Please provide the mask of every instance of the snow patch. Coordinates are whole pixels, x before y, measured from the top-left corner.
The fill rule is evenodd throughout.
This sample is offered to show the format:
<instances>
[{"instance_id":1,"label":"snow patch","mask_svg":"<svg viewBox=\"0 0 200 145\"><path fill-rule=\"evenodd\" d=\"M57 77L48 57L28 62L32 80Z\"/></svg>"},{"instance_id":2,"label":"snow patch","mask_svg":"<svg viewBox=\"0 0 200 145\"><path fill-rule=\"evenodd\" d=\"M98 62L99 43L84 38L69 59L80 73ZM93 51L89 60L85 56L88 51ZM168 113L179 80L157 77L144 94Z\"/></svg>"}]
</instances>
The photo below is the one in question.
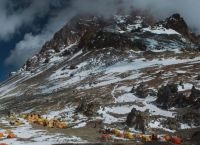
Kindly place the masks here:
<instances>
[{"instance_id":1,"label":"snow patch","mask_svg":"<svg viewBox=\"0 0 200 145\"><path fill-rule=\"evenodd\" d=\"M179 33L172 29L167 29L162 26L155 26L153 27L143 28L143 32L146 32L144 31L150 32L156 34L160 34L175 35L181 35Z\"/></svg>"}]
</instances>

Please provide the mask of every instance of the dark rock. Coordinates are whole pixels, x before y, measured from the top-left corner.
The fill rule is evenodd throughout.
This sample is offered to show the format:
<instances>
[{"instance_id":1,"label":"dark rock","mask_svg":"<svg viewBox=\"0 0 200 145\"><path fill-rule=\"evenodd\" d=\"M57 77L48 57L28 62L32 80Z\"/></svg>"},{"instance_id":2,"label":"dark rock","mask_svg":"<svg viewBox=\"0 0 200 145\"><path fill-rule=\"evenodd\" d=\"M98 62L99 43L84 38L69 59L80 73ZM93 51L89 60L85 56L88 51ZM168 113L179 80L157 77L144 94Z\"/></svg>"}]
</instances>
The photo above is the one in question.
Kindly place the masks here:
<instances>
[{"instance_id":1,"label":"dark rock","mask_svg":"<svg viewBox=\"0 0 200 145\"><path fill-rule=\"evenodd\" d=\"M196 110L188 108L186 112L179 116L179 120L184 123L188 123L186 124L191 125L199 126L200 124L200 114L199 110Z\"/></svg>"},{"instance_id":2,"label":"dark rock","mask_svg":"<svg viewBox=\"0 0 200 145\"><path fill-rule=\"evenodd\" d=\"M75 65L73 65L69 66L70 71L71 70L79 68Z\"/></svg>"},{"instance_id":3,"label":"dark rock","mask_svg":"<svg viewBox=\"0 0 200 145\"><path fill-rule=\"evenodd\" d=\"M85 98L81 98L80 102L77 108L76 109L77 114L79 112L85 112L87 109L87 103Z\"/></svg>"},{"instance_id":4,"label":"dark rock","mask_svg":"<svg viewBox=\"0 0 200 145\"><path fill-rule=\"evenodd\" d=\"M198 75L196 79L199 80L200 80L200 75Z\"/></svg>"},{"instance_id":5,"label":"dark rock","mask_svg":"<svg viewBox=\"0 0 200 145\"><path fill-rule=\"evenodd\" d=\"M163 126L172 130L176 130L179 129L180 125L178 121L174 118L168 118L168 119L162 122L162 124Z\"/></svg>"},{"instance_id":6,"label":"dark rock","mask_svg":"<svg viewBox=\"0 0 200 145\"><path fill-rule=\"evenodd\" d=\"M62 28L57 32L55 34L51 40L46 42L42 47L37 57L38 58L37 61L33 61L33 59L32 58L28 60L30 62L26 62L26 64L22 67L26 69L26 70L30 70L30 67L34 67L35 65L39 63L39 61L49 57L48 52L49 54L49 50L53 50L53 52L54 54L60 52L61 52L62 49L70 45L80 41L80 40L85 34L86 33L90 33L95 34L96 31L99 30L106 25L107 21L109 24L108 20L105 21L102 17L94 16L84 14L82 15L78 15L74 17ZM63 52L62 52L61 56L67 56L75 53L80 50L78 47L77 48L73 48L73 52L67 50Z\"/></svg>"},{"instance_id":7,"label":"dark rock","mask_svg":"<svg viewBox=\"0 0 200 145\"><path fill-rule=\"evenodd\" d=\"M198 98L199 96L200 98L200 90L196 89L194 85L191 90L190 98L191 97L194 99Z\"/></svg>"},{"instance_id":8,"label":"dark rock","mask_svg":"<svg viewBox=\"0 0 200 145\"><path fill-rule=\"evenodd\" d=\"M91 116L95 115L98 107L98 104L93 102L88 103L84 97L83 100L82 98L77 108L76 109L76 113L82 113L87 116Z\"/></svg>"},{"instance_id":9,"label":"dark rock","mask_svg":"<svg viewBox=\"0 0 200 145\"><path fill-rule=\"evenodd\" d=\"M198 131L194 133L191 138L192 141L199 141L200 139L200 131Z\"/></svg>"},{"instance_id":10,"label":"dark rock","mask_svg":"<svg viewBox=\"0 0 200 145\"><path fill-rule=\"evenodd\" d=\"M175 84L171 83L173 84L168 84L168 86L170 89L172 93L177 93L178 89L178 88L177 84Z\"/></svg>"},{"instance_id":11,"label":"dark rock","mask_svg":"<svg viewBox=\"0 0 200 145\"><path fill-rule=\"evenodd\" d=\"M68 46L69 45L74 43L80 40L81 37L87 32L92 31L98 29L103 25L102 21L103 21L100 17L96 19L94 16L87 15L79 15L75 17L61 29L56 33L55 34L52 40L48 41L42 48L41 52L39 53L42 53L46 51L50 48L52 48L57 52L59 52L61 47L64 45ZM89 19L91 21L86 21Z\"/></svg>"},{"instance_id":12,"label":"dark rock","mask_svg":"<svg viewBox=\"0 0 200 145\"><path fill-rule=\"evenodd\" d=\"M71 54L71 51L69 50L64 50L66 51L62 52L61 56L67 56Z\"/></svg>"},{"instance_id":13,"label":"dark rock","mask_svg":"<svg viewBox=\"0 0 200 145\"><path fill-rule=\"evenodd\" d=\"M162 107L166 109L167 107L167 103L169 98L172 94L170 88L167 86L162 86L158 91L157 97L158 97L156 101L156 103L157 103L162 106Z\"/></svg>"},{"instance_id":14,"label":"dark rock","mask_svg":"<svg viewBox=\"0 0 200 145\"><path fill-rule=\"evenodd\" d=\"M50 59L48 58L46 58L44 62L45 63L49 63Z\"/></svg>"},{"instance_id":15,"label":"dark rock","mask_svg":"<svg viewBox=\"0 0 200 145\"><path fill-rule=\"evenodd\" d=\"M147 47L143 42L142 40L134 40L134 47L138 49L139 50L145 51L147 48Z\"/></svg>"},{"instance_id":16,"label":"dark rock","mask_svg":"<svg viewBox=\"0 0 200 145\"><path fill-rule=\"evenodd\" d=\"M80 41L79 46L79 48L88 48L90 50L95 49L110 48L108 47L119 48L123 48L125 47L134 49L136 46L139 50L143 49L144 46L133 42L129 37L129 36L122 34L115 33L104 31L100 31L96 33L94 34L96 35L88 34L84 34L90 36L83 36ZM141 49L140 47L141 45Z\"/></svg>"},{"instance_id":17,"label":"dark rock","mask_svg":"<svg viewBox=\"0 0 200 145\"><path fill-rule=\"evenodd\" d=\"M157 141L158 140L158 136L156 134L152 134L152 141Z\"/></svg>"},{"instance_id":18,"label":"dark rock","mask_svg":"<svg viewBox=\"0 0 200 145\"><path fill-rule=\"evenodd\" d=\"M70 77L73 77L75 75L72 73L71 72Z\"/></svg>"},{"instance_id":19,"label":"dark rock","mask_svg":"<svg viewBox=\"0 0 200 145\"><path fill-rule=\"evenodd\" d=\"M158 105L159 106L164 109L168 109L166 108L174 106L178 103L180 102L176 102L177 96L180 97L181 95L181 97L183 96L176 91L178 91L177 84L168 84L165 86L161 86L163 87L159 88L157 95L157 99L156 102Z\"/></svg>"},{"instance_id":20,"label":"dark rock","mask_svg":"<svg viewBox=\"0 0 200 145\"><path fill-rule=\"evenodd\" d=\"M145 121L144 117L143 117L141 112L136 110L134 107L128 115L126 121L127 126L131 127L135 127L136 130L141 130L144 134L145 130Z\"/></svg>"},{"instance_id":21,"label":"dark rock","mask_svg":"<svg viewBox=\"0 0 200 145\"><path fill-rule=\"evenodd\" d=\"M144 98L148 96L148 91L149 93L148 87L143 83L141 83L136 89L135 91L137 96L143 98Z\"/></svg>"},{"instance_id":22,"label":"dark rock","mask_svg":"<svg viewBox=\"0 0 200 145\"><path fill-rule=\"evenodd\" d=\"M152 89L149 89L148 92L149 95L152 96L157 96L157 92Z\"/></svg>"},{"instance_id":23,"label":"dark rock","mask_svg":"<svg viewBox=\"0 0 200 145\"><path fill-rule=\"evenodd\" d=\"M174 30L175 30L180 33L184 35L188 35L188 27L185 21L180 15L181 14L173 14L173 15L166 19L165 24L164 22L164 27L173 29Z\"/></svg>"},{"instance_id":24,"label":"dark rock","mask_svg":"<svg viewBox=\"0 0 200 145\"><path fill-rule=\"evenodd\" d=\"M133 86L130 92L131 93L135 93L135 87Z\"/></svg>"},{"instance_id":25,"label":"dark rock","mask_svg":"<svg viewBox=\"0 0 200 145\"><path fill-rule=\"evenodd\" d=\"M173 100L170 101L174 103L172 104L171 105L171 106L175 106L181 108L186 107L188 104L188 102L185 95L182 93L176 93Z\"/></svg>"},{"instance_id":26,"label":"dark rock","mask_svg":"<svg viewBox=\"0 0 200 145\"><path fill-rule=\"evenodd\" d=\"M198 49L199 44L199 40L200 40L198 36L190 30L187 24L184 19L179 15L181 14L176 14L178 13L174 14L168 18L164 21L158 23L158 24L162 24L165 28L170 28L178 32L186 37L190 40L197 45L197 51L199 48ZM188 47L187 49L189 49Z\"/></svg>"},{"instance_id":27,"label":"dark rock","mask_svg":"<svg viewBox=\"0 0 200 145\"><path fill-rule=\"evenodd\" d=\"M84 115L89 116L93 116L95 113L96 112L95 107L96 107L95 103L92 102L87 105L87 110L84 112L83 113Z\"/></svg>"},{"instance_id":28,"label":"dark rock","mask_svg":"<svg viewBox=\"0 0 200 145\"><path fill-rule=\"evenodd\" d=\"M165 142L155 141L149 141L151 142L146 142L142 145L173 145L173 144L169 142Z\"/></svg>"},{"instance_id":29,"label":"dark rock","mask_svg":"<svg viewBox=\"0 0 200 145\"><path fill-rule=\"evenodd\" d=\"M138 114L137 110L136 110L134 107L128 115L126 120L126 124L130 127L131 127L135 124L136 118L136 117Z\"/></svg>"}]
</instances>

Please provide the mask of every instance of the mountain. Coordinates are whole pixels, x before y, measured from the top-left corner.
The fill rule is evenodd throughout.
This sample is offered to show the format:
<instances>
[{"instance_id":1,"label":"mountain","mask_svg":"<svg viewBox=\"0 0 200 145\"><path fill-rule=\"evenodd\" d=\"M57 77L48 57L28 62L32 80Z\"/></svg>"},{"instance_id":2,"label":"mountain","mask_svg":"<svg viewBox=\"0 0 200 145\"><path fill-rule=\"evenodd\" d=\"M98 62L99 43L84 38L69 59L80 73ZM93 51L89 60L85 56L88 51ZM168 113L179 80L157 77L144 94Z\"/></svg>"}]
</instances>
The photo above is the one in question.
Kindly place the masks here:
<instances>
[{"instance_id":1,"label":"mountain","mask_svg":"<svg viewBox=\"0 0 200 145\"><path fill-rule=\"evenodd\" d=\"M18 114L34 112L48 118L56 118L66 121L71 126L77 129L72 130L72 134L88 141L96 141L96 131L92 136L91 122L97 122L101 119L101 126L124 128L125 124L128 125L130 130L136 130L140 131L141 127L137 128L137 124L142 124L147 132L153 131L157 133L166 132L174 132L181 129L190 128L198 128L200 124L199 120L200 116L199 110L200 104L200 83L199 79L200 65L200 41L199 37L192 33L189 27L184 20L179 14L175 14L162 21L158 21L151 16L134 12L129 15L115 15L109 18L105 18L101 16L89 15L79 15L75 17L54 35L52 39L43 45L40 52L29 59L27 61L19 71L11 74L10 78L0 85L0 111L3 116L12 113ZM63 132L59 130L48 130L47 132L59 133ZM70 133L66 130L63 134L67 135ZM144 119L146 123L141 123ZM76 133L81 131L86 133ZM5 118L1 119L5 122Z\"/></svg>"}]
</instances>

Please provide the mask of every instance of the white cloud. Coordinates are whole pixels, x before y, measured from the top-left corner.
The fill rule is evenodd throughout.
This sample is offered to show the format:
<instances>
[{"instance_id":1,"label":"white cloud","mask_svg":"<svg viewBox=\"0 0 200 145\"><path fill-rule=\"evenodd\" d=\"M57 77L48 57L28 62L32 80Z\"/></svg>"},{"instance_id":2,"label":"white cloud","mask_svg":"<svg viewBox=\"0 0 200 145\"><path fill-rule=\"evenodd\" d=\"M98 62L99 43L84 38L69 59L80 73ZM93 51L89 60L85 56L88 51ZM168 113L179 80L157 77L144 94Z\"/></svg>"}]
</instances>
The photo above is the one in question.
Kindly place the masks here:
<instances>
[{"instance_id":1,"label":"white cloud","mask_svg":"<svg viewBox=\"0 0 200 145\"><path fill-rule=\"evenodd\" d=\"M16 46L14 50L12 50L10 56L5 60L5 64L8 65L12 65L19 66L23 64L30 56L38 52L38 51L41 47L42 44L44 44L46 39L48 39L48 35L40 35L34 36L30 33L29 33L24 36L24 40L23 40L16 44Z\"/></svg>"},{"instance_id":2,"label":"white cloud","mask_svg":"<svg viewBox=\"0 0 200 145\"><path fill-rule=\"evenodd\" d=\"M45 27L40 34L36 35L33 35L30 33L25 34L24 39L17 43L15 48L11 51L10 56L5 60L5 64L13 66L18 67L24 64L26 60L32 56L40 51L41 47L44 43L52 38L55 32L59 30L73 15L72 11L71 10L69 14L69 9L61 11L59 13L50 19L49 20Z\"/></svg>"},{"instance_id":3,"label":"white cloud","mask_svg":"<svg viewBox=\"0 0 200 145\"><path fill-rule=\"evenodd\" d=\"M11 13L10 10L11 9L13 5L11 4L10 4L10 0L1 0L0 3L0 29L1 27L0 35L0 39L3 40L9 40L9 38L13 36L13 35L21 26L26 25L31 25L32 23L32 22L36 16L41 16L45 14L49 11L50 5L49 0L37 0L31 1L31 2L28 6L23 9L20 9L15 11ZM9 4L11 8L7 8Z\"/></svg>"},{"instance_id":4,"label":"white cloud","mask_svg":"<svg viewBox=\"0 0 200 145\"><path fill-rule=\"evenodd\" d=\"M161 19L168 17L174 13L180 13L181 15L186 21L191 28L194 28L198 31L195 33L199 33L200 35L200 17L199 13L200 11L199 7L200 5L200 1L198 0L134 0L134 6L140 9L146 9L152 12L153 15L159 18L163 18Z\"/></svg>"}]
</instances>

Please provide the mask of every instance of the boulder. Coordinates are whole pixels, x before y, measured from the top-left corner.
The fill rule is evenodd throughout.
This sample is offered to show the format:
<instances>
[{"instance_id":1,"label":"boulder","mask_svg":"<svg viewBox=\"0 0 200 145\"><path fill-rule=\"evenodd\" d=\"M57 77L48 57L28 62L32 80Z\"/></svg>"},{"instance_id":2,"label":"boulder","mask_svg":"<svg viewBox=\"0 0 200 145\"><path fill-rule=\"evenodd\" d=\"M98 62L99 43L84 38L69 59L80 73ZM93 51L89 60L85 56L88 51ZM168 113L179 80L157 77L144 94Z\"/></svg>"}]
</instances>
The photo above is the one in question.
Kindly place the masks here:
<instances>
[{"instance_id":1,"label":"boulder","mask_svg":"<svg viewBox=\"0 0 200 145\"><path fill-rule=\"evenodd\" d=\"M194 85L191 90L190 98L191 97L194 99L198 98L199 96L200 98L200 90L196 89Z\"/></svg>"},{"instance_id":2,"label":"boulder","mask_svg":"<svg viewBox=\"0 0 200 145\"><path fill-rule=\"evenodd\" d=\"M167 108L167 103L169 98L172 94L171 90L170 90L169 86L162 86L161 89L160 87L158 91L156 103L160 105L164 108Z\"/></svg>"},{"instance_id":3,"label":"boulder","mask_svg":"<svg viewBox=\"0 0 200 145\"><path fill-rule=\"evenodd\" d=\"M70 65L69 68L71 70L72 70L79 68L75 65Z\"/></svg>"},{"instance_id":4,"label":"boulder","mask_svg":"<svg viewBox=\"0 0 200 145\"><path fill-rule=\"evenodd\" d=\"M134 107L128 115L126 120L126 124L130 127L134 125L136 120L136 116L138 112L137 111Z\"/></svg>"},{"instance_id":5,"label":"boulder","mask_svg":"<svg viewBox=\"0 0 200 145\"><path fill-rule=\"evenodd\" d=\"M139 84L139 85L135 90L136 97L137 96L141 98L146 98L148 95L149 90L148 89L147 85L146 85L143 83Z\"/></svg>"},{"instance_id":6,"label":"boulder","mask_svg":"<svg viewBox=\"0 0 200 145\"><path fill-rule=\"evenodd\" d=\"M87 110L83 113L87 116L93 116L95 113L95 107L96 107L95 103L92 102L87 105Z\"/></svg>"},{"instance_id":7,"label":"boulder","mask_svg":"<svg viewBox=\"0 0 200 145\"><path fill-rule=\"evenodd\" d=\"M171 107L176 105L175 100L176 102L176 96L178 93L178 91L177 84L167 84L166 86L162 86L162 87L158 89L157 98L156 102L158 105L159 106L164 109L168 109L166 108Z\"/></svg>"},{"instance_id":8,"label":"boulder","mask_svg":"<svg viewBox=\"0 0 200 145\"><path fill-rule=\"evenodd\" d=\"M76 113L82 113L87 116L91 116L95 115L98 107L98 104L94 102L92 102L88 103L85 98L83 100L82 98L77 108L76 109Z\"/></svg>"},{"instance_id":9,"label":"boulder","mask_svg":"<svg viewBox=\"0 0 200 145\"><path fill-rule=\"evenodd\" d=\"M182 108L187 106L188 104L188 102L185 95L182 93L176 93L174 98L173 103L171 106L175 106L179 108Z\"/></svg>"},{"instance_id":10,"label":"boulder","mask_svg":"<svg viewBox=\"0 0 200 145\"><path fill-rule=\"evenodd\" d=\"M80 102L77 108L76 109L77 114L79 112L85 112L87 109L87 103L85 98L81 98Z\"/></svg>"},{"instance_id":11,"label":"boulder","mask_svg":"<svg viewBox=\"0 0 200 145\"><path fill-rule=\"evenodd\" d=\"M135 93L135 87L133 86L130 92L131 93Z\"/></svg>"},{"instance_id":12,"label":"boulder","mask_svg":"<svg viewBox=\"0 0 200 145\"><path fill-rule=\"evenodd\" d=\"M133 127L137 130L141 130L144 134L145 130L145 121L144 117L143 117L141 112L136 110L134 107L128 115L126 121L126 125L129 127Z\"/></svg>"},{"instance_id":13,"label":"boulder","mask_svg":"<svg viewBox=\"0 0 200 145\"><path fill-rule=\"evenodd\" d=\"M200 75L199 75L195 78L198 80L200 80Z\"/></svg>"},{"instance_id":14,"label":"boulder","mask_svg":"<svg viewBox=\"0 0 200 145\"><path fill-rule=\"evenodd\" d=\"M180 108L187 107L189 105L196 106L198 105L197 100L198 102L198 97L199 91L193 88L191 92L191 94L188 98L184 93L180 92L177 92L176 88L171 87L167 85L168 86L162 86L158 91L157 98L156 102L158 106L164 109L167 109L171 107L176 107Z\"/></svg>"}]
</instances>

